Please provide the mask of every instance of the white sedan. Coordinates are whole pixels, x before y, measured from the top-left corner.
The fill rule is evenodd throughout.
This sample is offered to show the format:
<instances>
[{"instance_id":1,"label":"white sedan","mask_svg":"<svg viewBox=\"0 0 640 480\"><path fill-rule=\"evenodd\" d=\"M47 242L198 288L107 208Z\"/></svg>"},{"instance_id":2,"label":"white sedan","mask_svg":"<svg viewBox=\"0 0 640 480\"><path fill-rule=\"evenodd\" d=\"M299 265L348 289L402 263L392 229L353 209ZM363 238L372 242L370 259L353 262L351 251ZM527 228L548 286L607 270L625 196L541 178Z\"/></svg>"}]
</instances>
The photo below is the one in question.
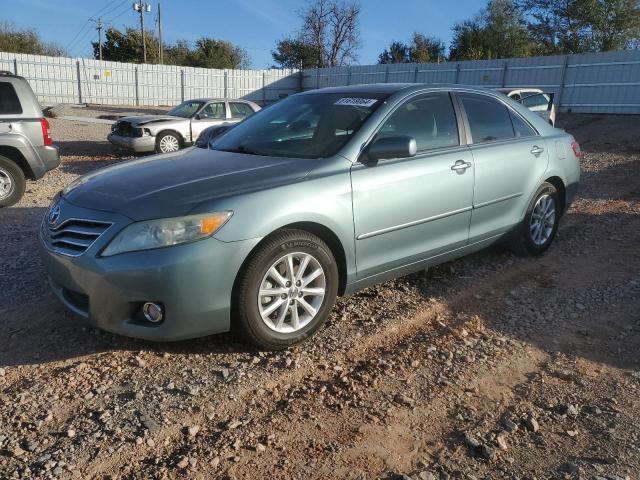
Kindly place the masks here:
<instances>
[{"instance_id":1,"label":"white sedan","mask_svg":"<svg viewBox=\"0 0 640 480\"><path fill-rule=\"evenodd\" d=\"M514 100L522 104L532 111L536 113L546 120L552 125L555 125L556 115L556 108L553 102L554 93L546 93L537 88L521 88L500 88L498 90Z\"/></svg>"}]
</instances>

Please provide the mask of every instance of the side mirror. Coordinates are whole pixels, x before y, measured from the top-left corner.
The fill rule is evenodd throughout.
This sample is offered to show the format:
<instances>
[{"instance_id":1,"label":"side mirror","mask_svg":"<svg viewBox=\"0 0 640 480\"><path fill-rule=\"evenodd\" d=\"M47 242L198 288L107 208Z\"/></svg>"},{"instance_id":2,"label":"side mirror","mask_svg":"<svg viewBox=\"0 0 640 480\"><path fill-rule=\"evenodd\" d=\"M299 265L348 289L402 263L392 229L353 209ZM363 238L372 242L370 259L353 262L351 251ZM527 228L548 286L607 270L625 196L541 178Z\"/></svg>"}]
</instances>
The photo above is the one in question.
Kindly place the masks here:
<instances>
[{"instance_id":1,"label":"side mirror","mask_svg":"<svg viewBox=\"0 0 640 480\"><path fill-rule=\"evenodd\" d=\"M364 151L364 159L373 162L380 160L400 158L406 158L415 156L417 149L416 141L413 137L405 136L396 136L392 137L384 137L376 140Z\"/></svg>"}]
</instances>

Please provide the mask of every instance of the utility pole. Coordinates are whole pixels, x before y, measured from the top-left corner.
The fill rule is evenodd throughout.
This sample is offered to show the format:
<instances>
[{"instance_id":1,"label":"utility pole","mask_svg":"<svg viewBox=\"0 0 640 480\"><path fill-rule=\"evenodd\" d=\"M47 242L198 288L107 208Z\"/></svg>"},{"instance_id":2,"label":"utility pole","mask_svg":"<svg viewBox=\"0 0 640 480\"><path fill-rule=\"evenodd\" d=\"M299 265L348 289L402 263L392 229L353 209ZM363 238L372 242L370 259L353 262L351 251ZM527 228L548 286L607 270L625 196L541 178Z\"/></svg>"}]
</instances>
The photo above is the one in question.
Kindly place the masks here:
<instances>
[{"instance_id":1,"label":"utility pole","mask_svg":"<svg viewBox=\"0 0 640 480\"><path fill-rule=\"evenodd\" d=\"M146 63L147 56L146 47L145 33L144 26L144 13L151 12L151 4L146 3L142 0L139 0L139 2L133 4L134 11L139 12L140 16L141 35L142 39L143 55L143 63Z\"/></svg>"},{"instance_id":2,"label":"utility pole","mask_svg":"<svg viewBox=\"0 0 640 480\"><path fill-rule=\"evenodd\" d=\"M101 61L103 60L102 47L102 30L104 26L104 25L100 16L97 21L96 20L92 18L89 20L95 22L96 26L96 30L98 31L98 38L99 56L99 60Z\"/></svg>"},{"instance_id":3,"label":"utility pole","mask_svg":"<svg viewBox=\"0 0 640 480\"><path fill-rule=\"evenodd\" d=\"M103 24L101 18L101 17L98 18L97 27L99 38L99 60L101 61L103 60L102 47L102 34Z\"/></svg>"},{"instance_id":4,"label":"utility pole","mask_svg":"<svg viewBox=\"0 0 640 480\"><path fill-rule=\"evenodd\" d=\"M163 48L162 31L161 12L161 8L160 1L158 1L157 10L158 8L157 19L158 24L159 46L159 64L163 64Z\"/></svg>"}]
</instances>

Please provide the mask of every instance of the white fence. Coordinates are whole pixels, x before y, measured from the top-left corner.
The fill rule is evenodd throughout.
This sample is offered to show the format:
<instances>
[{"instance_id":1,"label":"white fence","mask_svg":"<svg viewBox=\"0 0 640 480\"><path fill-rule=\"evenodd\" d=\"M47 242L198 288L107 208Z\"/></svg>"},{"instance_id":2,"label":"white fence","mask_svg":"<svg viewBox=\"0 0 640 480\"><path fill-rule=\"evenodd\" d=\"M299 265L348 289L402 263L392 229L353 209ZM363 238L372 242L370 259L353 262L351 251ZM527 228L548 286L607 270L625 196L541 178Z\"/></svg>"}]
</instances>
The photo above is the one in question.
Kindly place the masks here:
<instances>
[{"instance_id":1,"label":"white fence","mask_svg":"<svg viewBox=\"0 0 640 480\"><path fill-rule=\"evenodd\" d=\"M69 103L87 103L125 105L174 105L186 99L206 97L229 98L244 98L262 104L271 103L283 97L300 91L300 75L294 70L224 70L158 65L142 65L94 60L90 59L38 56L0 52L0 70L9 71L19 74L28 80L41 103L46 104Z\"/></svg>"},{"instance_id":2,"label":"white fence","mask_svg":"<svg viewBox=\"0 0 640 480\"><path fill-rule=\"evenodd\" d=\"M18 73L29 81L40 101L45 104L66 103L87 103L133 105L173 105L185 99L203 97L246 98L264 105L300 91L326 87L380 82L445 83L480 85L490 88L503 87L534 86L556 93L555 100L561 109L587 113L640 113L640 49L587 54L424 64L404 64L357 66L302 70L219 70L185 67L102 62L89 59L36 56L0 52L0 69Z\"/></svg>"},{"instance_id":3,"label":"white fence","mask_svg":"<svg viewBox=\"0 0 640 480\"><path fill-rule=\"evenodd\" d=\"M484 86L488 88L525 86L538 87L555 94L555 102L563 110L584 113L640 113L640 50L629 50L585 54L454 62L422 64L398 64L311 69L303 70L303 90L352 84L404 82L415 83L446 83Z\"/></svg>"}]
</instances>

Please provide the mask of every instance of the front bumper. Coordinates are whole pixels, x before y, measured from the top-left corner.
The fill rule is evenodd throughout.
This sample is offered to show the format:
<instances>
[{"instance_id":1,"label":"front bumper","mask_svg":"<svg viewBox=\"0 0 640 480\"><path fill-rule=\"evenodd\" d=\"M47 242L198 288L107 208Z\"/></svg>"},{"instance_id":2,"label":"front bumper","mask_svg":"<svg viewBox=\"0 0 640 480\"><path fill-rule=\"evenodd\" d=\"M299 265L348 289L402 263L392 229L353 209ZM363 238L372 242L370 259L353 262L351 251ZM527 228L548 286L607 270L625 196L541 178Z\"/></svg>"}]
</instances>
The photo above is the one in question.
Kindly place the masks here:
<instances>
[{"instance_id":1,"label":"front bumper","mask_svg":"<svg viewBox=\"0 0 640 480\"><path fill-rule=\"evenodd\" d=\"M96 327L116 334L155 341L171 341L192 338L227 331L230 327L230 308L233 284L243 261L260 239L226 243L212 238L188 244L146 251L125 253L109 257L100 257L99 253L127 221L120 217L100 212L85 212L64 202L64 208L71 217L114 222L113 227L108 230L84 253L73 258L52 251L41 229L39 245L41 257L54 292L67 307ZM142 304L148 301L161 303L165 310L164 320L159 325L145 321L139 312Z\"/></svg>"},{"instance_id":2,"label":"front bumper","mask_svg":"<svg viewBox=\"0 0 640 480\"><path fill-rule=\"evenodd\" d=\"M117 146L127 149L132 150L136 153L155 152L155 137L151 136L135 137L130 137L119 135L115 133L109 133L107 138L109 142Z\"/></svg>"}]
</instances>

